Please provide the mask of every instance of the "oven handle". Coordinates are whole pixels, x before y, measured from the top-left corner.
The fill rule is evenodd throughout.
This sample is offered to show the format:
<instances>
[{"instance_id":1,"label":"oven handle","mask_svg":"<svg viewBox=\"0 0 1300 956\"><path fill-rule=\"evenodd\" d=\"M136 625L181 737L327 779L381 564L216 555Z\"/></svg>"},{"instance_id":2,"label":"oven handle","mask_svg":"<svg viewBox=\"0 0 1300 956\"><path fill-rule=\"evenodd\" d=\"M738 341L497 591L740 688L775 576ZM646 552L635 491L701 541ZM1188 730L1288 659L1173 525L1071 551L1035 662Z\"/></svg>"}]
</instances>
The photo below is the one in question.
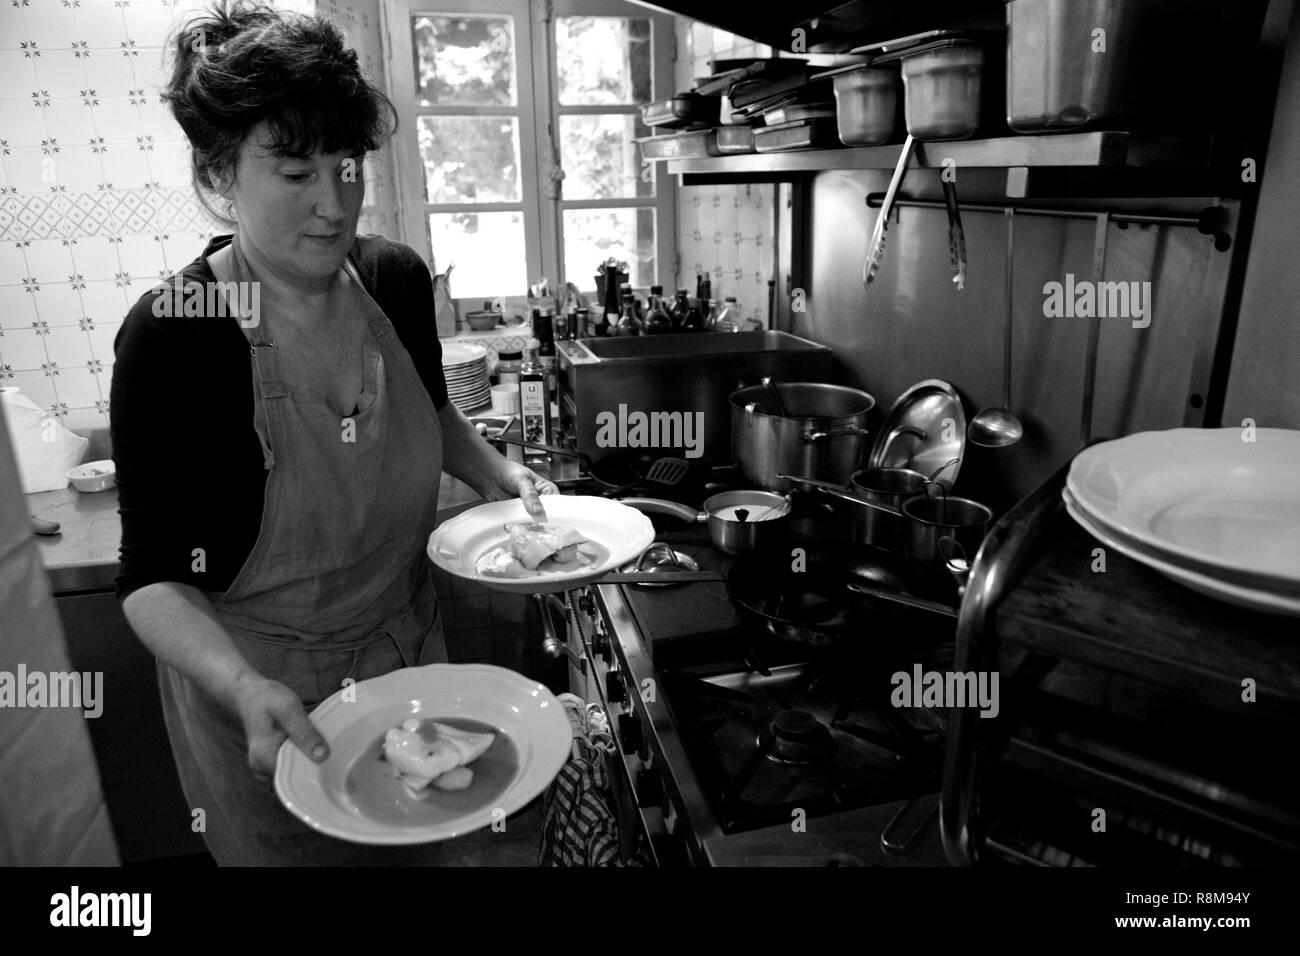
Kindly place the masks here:
<instances>
[{"instance_id":1,"label":"oven handle","mask_svg":"<svg viewBox=\"0 0 1300 956\"><path fill-rule=\"evenodd\" d=\"M556 659L567 656L571 662L582 674L586 675L586 658L571 647L567 640L567 636L571 631L574 620L573 611L566 592L566 600L562 602L553 594L533 594L532 598L537 607L541 620L544 637L542 648L547 658ZM552 606L556 606L564 617L566 625L566 639L561 639L557 634L551 610Z\"/></svg>"}]
</instances>

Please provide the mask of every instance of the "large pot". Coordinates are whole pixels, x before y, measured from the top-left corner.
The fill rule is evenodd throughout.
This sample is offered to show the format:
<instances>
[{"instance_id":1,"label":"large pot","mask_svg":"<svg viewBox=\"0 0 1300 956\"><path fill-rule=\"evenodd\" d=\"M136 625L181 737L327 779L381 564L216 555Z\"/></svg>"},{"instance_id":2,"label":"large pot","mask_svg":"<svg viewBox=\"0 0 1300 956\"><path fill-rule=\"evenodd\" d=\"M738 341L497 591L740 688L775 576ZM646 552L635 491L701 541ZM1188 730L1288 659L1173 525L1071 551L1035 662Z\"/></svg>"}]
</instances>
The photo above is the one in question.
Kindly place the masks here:
<instances>
[{"instance_id":1,"label":"large pot","mask_svg":"<svg viewBox=\"0 0 1300 956\"><path fill-rule=\"evenodd\" d=\"M747 480L758 486L786 494L795 484L777 474L799 475L845 485L869 449L867 419L876 402L870 394L856 389L820 383L784 383L773 386L753 386L737 390L730 395L733 454ZM777 414L769 388L776 387L787 414Z\"/></svg>"}]
</instances>

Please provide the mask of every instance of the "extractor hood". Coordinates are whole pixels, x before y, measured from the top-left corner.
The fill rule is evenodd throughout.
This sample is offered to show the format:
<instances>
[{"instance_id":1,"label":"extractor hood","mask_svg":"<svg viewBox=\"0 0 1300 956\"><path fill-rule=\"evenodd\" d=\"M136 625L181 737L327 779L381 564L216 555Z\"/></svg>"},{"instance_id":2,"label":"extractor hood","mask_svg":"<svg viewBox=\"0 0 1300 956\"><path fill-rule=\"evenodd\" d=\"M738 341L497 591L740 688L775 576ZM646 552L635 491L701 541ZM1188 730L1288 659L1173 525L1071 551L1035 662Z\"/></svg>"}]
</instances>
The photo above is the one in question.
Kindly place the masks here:
<instances>
[{"instance_id":1,"label":"extractor hood","mask_svg":"<svg viewBox=\"0 0 1300 956\"><path fill-rule=\"evenodd\" d=\"M770 0L749 0L743 3L720 0L632 0L639 5L689 18L770 46L781 53L842 53L857 45L900 37L935 28L996 28L1005 25L1004 0L856 0L848 3L818 0L800 4Z\"/></svg>"}]
</instances>

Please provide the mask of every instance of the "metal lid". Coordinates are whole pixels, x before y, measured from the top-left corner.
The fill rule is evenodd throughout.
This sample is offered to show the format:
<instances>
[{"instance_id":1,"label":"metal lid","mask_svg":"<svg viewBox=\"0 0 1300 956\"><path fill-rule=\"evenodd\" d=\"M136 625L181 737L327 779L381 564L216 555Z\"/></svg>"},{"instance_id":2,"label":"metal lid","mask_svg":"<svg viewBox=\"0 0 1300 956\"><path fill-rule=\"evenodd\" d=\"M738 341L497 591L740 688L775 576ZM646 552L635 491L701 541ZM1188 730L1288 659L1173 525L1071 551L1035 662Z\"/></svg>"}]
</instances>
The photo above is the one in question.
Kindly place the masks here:
<instances>
[{"instance_id":1,"label":"metal lid","mask_svg":"<svg viewBox=\"0 0 1300 956\"><path fill-rule=\"evenodd\" d=\"M925 380L910 387L896 401L882 424L868 459L868 467L908 468L928 477L952 459L957 459L956 463L943 471L935 480L947 491L951 490L957 479L964 455L967 423L961 400L950 383L939 380Z\"/></svg>"}]
</instances>

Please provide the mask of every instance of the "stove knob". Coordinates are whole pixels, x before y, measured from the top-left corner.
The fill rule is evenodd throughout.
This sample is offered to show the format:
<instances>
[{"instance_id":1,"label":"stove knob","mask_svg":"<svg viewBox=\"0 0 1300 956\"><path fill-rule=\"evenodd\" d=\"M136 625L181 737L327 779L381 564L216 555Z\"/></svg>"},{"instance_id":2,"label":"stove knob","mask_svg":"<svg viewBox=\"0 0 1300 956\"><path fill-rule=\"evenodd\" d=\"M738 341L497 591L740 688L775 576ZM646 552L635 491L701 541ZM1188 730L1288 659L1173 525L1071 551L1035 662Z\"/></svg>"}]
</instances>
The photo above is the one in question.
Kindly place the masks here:
<instances>
[{"instance_id":1,"label":"stove knob","mask_svg":"<svg viewBox=\"0 0 1300 956\"><path fill-rule=\"evenodd\" d=\"M638 716L634 713L619 714L617 721L618 734L625 754L640 754L644 748L644 737Z\"/></svg>"},{"instance_id":2,"label":"stove knob","mask_svg":"<svg viewBox=\"0 0 1300 956\"><path fill-rule=\"evenodd\" d=\"M593 649L605 663L607 665L611 664L613 659L612 642L606 630L599 624L597 624L594 634L592 643Z\"/></svg>"},{"instance_id":3,"label":"stove knob","mask_svg":"<svg viewBox=\"0 0 1300 956\"><path fill-rule=\"evenodd\" d=\"M606 673L606 698L609 703L625 703L627 699L626 687L618 671L611 670Z\"/></svg>"},{"instance_id":4,"label":"stove knob","mask_svg":"<svg viewBox=\"0 0 1300 956\"><path fill-rule=\"evenodd\" d=\"M664 794L662 781L657 771L651 768L643 768L636 773L635 782L635 790L636 802L639 807L662 806L664 799Z\"/></svg>"}]
</instances>

